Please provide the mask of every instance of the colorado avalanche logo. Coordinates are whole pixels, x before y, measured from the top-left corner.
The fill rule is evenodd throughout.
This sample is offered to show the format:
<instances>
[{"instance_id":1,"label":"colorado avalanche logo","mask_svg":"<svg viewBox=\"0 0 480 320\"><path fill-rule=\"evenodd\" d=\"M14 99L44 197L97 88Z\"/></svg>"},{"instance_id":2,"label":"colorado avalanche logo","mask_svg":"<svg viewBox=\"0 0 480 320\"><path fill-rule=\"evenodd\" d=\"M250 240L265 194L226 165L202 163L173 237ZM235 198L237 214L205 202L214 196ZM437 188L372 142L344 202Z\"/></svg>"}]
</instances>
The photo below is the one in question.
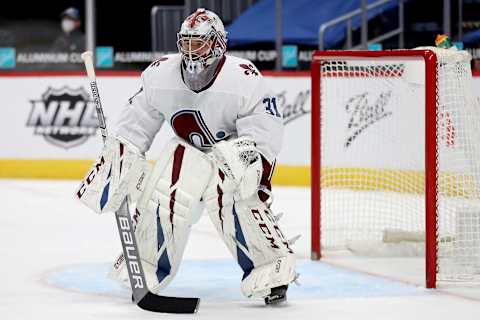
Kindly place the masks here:
<instances>
[{"instance_id":1,"label":"colorado avalanche logo","mask_svg":"<svg viewBox=\"0 0 480 320\"><path fill-rule=\"evenodd\" d=\"M206 124L200 111L186 109L188 110L180 110L171 117L171 125L177 136L187 141L198 148L207 149L211 147L216 143L227 138L229 136L225 131L221 130L213 134Z\"/></svg>"},{"instance_id":2,"label":"colorado avalanche logo","mask_svg":"<svg viewBox=\"0 0 480 320\"><path fill-rule=\"evenodd\" d=\"M251 74L257 76L258 76L259 73L257 72L252 64L242 64L238 65L243 69L244 69L244 73L245 75L249 75Z\"/></svg>"}]
</instances>

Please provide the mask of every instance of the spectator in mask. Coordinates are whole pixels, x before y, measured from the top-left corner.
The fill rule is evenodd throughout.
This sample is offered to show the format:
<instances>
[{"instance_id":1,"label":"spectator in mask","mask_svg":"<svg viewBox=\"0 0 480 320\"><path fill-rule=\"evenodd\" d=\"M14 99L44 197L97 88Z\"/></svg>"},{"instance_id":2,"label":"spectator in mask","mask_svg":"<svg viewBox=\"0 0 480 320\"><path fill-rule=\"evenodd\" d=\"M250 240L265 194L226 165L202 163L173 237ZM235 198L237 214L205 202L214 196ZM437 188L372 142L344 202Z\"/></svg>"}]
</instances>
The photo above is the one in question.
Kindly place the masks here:
<instances>
[{"instance_id":1,"label":"spectator in mask","mask_svg":"<svg viewBox=\"0 0 480 320\"><path fill-rule=\"evenodd\" d=\"M61 13L61 25L62 33L55 41L52 48L52 51L57 52L83 52L85 49L85 37L83 33L80 28L81 27L81 23L79 10L71 6Z\"/></svg>"}]
</instances>

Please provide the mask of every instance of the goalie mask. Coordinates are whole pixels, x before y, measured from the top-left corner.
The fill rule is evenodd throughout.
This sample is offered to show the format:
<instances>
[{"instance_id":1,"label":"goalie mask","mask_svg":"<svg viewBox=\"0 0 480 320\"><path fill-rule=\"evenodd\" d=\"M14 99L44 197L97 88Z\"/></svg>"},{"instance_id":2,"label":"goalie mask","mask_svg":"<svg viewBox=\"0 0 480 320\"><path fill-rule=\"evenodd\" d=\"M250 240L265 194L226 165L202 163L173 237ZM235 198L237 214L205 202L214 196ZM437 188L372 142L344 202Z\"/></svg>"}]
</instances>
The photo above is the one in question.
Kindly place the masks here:
<instances>
[{"instance_id":1,"label":"goalie mask","mask_svg":"<svg viewBox=\"0 0 480 320\"><path fill-rule=\"evenodd\" d=\"M226 41L227 43L226 33L222 22L216 14L203 8L199 8L192 14L185 19L181 26L180 30L177 35L177 47L182 56L186 71L191 74L197 75L218 59L222 57L226 50Z\"/></svg>"}]
</instances>

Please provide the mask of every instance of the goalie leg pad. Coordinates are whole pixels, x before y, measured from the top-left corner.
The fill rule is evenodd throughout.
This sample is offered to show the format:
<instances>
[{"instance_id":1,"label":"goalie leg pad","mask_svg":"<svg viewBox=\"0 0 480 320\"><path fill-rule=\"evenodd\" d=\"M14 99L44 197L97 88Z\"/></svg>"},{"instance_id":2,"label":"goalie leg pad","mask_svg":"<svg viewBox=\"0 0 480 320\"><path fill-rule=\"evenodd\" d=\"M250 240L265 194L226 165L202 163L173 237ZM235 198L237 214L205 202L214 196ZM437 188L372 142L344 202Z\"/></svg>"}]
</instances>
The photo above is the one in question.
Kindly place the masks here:
<instances>
[{"instance_id":1,"label":"goalie leg pad","mask_svg":"<svg viewBox=\"0 0 480 320\"><path fill-rule=\"evenodd\" d=\"M251 273L246 278L242 280L241 287L241 291L246 297L263 298L270 295L272 288L288 285L290 282L294 281L296 276L295 267L295 259L293 255L286 255L288 256L278 258L274 261L265 265L253 269Z\"/></svg>"},{"instance_id":2,"label":"goalie leg pad","mask_svg":"<svg viewBox=\"0 0 480 320\"><path fill-rule=\"evenodd\" d=\"M229 180L220 170L214 176L211 183L204 196L208 213L218 232L244 272L241 288L243 294L247 297L264 297L270 293L270 289L279 286L288 284L296 278L295 267L295 259L294 254L268 206L255 195L245 200L235 201L233 195L235 183Z\"/></svg>"},{"instance_id":3,"label":"goalie leg pad","mask_svg":"<svg viewBox=\"0 0 480 320\"><path fill-rule=\"evenodd\" d=\"M148 181L144 192L136 208L140 214L135 232L140 256L145 269L147 285L153 292L157 292L171 281L177 272L192 225L197 218L196 212L203 194L209 182L212 172L212 161L204 153L177 139L173 139L163 151ZM125 283L125 273L122 271L121 281Z\"/></svg>"}]
</instances>

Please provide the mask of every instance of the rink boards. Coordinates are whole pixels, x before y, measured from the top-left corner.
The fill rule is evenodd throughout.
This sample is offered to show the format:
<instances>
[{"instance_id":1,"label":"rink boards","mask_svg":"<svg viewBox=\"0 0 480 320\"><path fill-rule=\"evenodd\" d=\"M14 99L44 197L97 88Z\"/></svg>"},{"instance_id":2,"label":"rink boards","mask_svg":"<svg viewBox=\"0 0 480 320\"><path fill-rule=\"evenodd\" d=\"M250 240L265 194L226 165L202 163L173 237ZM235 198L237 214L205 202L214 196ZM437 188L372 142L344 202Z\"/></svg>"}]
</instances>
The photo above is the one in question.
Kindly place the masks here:
<instances>
[{"instance_id":1,"label":"rink boards","mask_svg":"<svg viewBox=\"0 0 480 320\"><path fill-rule=\"evenodd\" d=\"M0 130L3 138L0 150L0 177L77 179L82 177L101 148L101 139L97 130L94 105L91 100L88 80L80 73L13 73L0 75L0 85L3 95L4 117L0 117ZM285 126L284 146L278 158L277 167L273 180L274 184L289 185L309 185L310 178L309 174L311 133L310 119L311 101L309 72L285 72L281 73L265 73L268 83L277 97L277 106L283 110ZM98 84L107 121L115 119L128 100L140 88L139 72L105 72L98 75ZM153 160L157 157L163 146L173 134L168 126L164 126L157 136L147 157ZM474 77L474 91L480 93L480 77ZM345 123L338 123L340 127Z\"/></svg>"}]
</instances>

